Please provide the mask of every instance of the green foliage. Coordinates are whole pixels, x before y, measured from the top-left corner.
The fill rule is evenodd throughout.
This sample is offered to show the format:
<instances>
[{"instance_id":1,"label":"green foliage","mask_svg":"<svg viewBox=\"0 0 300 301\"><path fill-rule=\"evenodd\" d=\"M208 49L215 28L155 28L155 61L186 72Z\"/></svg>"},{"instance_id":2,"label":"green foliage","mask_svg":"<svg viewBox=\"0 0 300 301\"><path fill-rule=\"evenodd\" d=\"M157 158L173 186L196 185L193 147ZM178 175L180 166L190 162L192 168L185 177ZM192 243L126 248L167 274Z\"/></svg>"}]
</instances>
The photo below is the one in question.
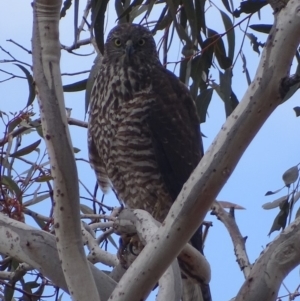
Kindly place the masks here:
<instances>
[{"instance_id":1,"label":"green foliage","mask_svg":"<svg viewBox=\"0 0 300 301\"><path fill-rule=\"evenodd\" d=\"M284 229L286 226L289 217L289 223L291 222L293 209L295 204L300 198L300 193L299 189L300 185L299 170L299 164L292 167L285 171L282 176L282 179L285 185L283 188L278 189L274 191L269 191L264 195L268 196L276 194L281 191L285 188L287 189L287 195L278 198L271 202L265 203L262 207L267 210L272 209L279 207L280 210L276 217L270 230L269 235L274 231ZM299 215L300 209L298 209L297 212L296 217Z\"/></svg>"},{"instance_id":2,"label":"green foliage","mask_svg":"<svg viewBox=\"0 0 300 301\"><path fill-rule=\"evenodd\" d=\"M29 94L27 104L26 106L30 106L33 102L35 98L35 92L34 81L32 76L28 70L22 65L18 64L14 64L17 66L25 73L27 79L29 90Z\"/></svg>"}]
</instances>

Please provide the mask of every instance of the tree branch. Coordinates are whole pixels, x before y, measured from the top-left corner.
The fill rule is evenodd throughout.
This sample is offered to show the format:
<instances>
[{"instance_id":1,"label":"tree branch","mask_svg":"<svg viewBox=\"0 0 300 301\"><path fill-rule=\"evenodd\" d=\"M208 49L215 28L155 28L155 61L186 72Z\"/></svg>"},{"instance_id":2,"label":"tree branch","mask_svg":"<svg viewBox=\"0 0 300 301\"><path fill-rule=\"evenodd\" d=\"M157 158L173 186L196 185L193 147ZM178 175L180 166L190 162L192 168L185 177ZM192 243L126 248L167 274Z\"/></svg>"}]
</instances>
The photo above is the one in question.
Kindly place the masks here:
<instances>
[{"instance_id":1,"label":"tree branch","mask_svg":"<svg viewBox=\"0 0 300 301\"><path fill-rule=\"evenodd\" d=\"M123 209L114 223L114 230L119 234L133 235L138 234L140 240L144 245L151 240L151 238L157 231L158 226L160 223L155 220L149 213L143 210L135 209L137 210ZM178 261L175 259L159 280L159 291L156 300L159 301L169 300L180 301L182 294L182 284L180 268L179 269ZM190 265L193 271L196 267L198 274L199 272L198 278L206 278L210 277L210 273L209 266L205 258L197 251L193 252L193 247L187 245L183 252L186 256L182 255L186 265ZM206 269L197 268L200 266L199 265L193 266L193 262L198 263L204 261L206 262L203 265ZM192 256L196 254L196 259ZM197 255L200 255L200 261Z\"/></svg>"},{"instance_id":2,"label":"tree branch","mask_svg":"<svg viewBox=\"0 0 300 301\"><path fill-rule=\"evenodd\" d=\"M159 280L159 289L156 301L161 301L172 300L177 301L181 300L182 292L182 282L180 270L177 260L175 260L168 268L166 271Z\"/></svg>"},{"instance_id":3,"label":"tree branch","mask_svg":"<svg viewBox=\"0 0 300 301\"><path fill-rule=\"evenodd\" d=\"M130 209L123 209L118 218L114 224L114 229L118 234L122 234L133 235L137 233L141 242L144 246L152 241L160 225L160 223L153 218L149 213L143 210L139 209L132 210ZM196 283L209 283L211 275L210 268L209 264L204 256L197 250L189 244L186 244L180 253L178 257L182 271ZM162 256L160 260L165 260Z\"/></svg>"},{"instance_id":4,"label":"tree branch","mask_svg":"<svg viewBox=\"0 0 300 301\"><path fill-rule=\"evenodd\" d=\"M100 262L108 266L116 266L119 262L119 261L116 256L111 254L106 251L101 249L98 244L95 238L83 227L82 226L82 231L83 239L88 248L90 252L91 253L87 256L88 260L94 264Z\"/></svg>"},{"instance_id":5,"label":"tree branch","mask_svg":"<svg viewBox=\"0 0 300 301\"><path fill-rule=\"evenodd\" d=\"M279 289L284 279L296 266L300 264L300 220L298 217L294 222L287 227L284 231L271 242L256 261L248 277L241 288L235 300L236 301L246 300L249 301L255 301L259 300L274 301L277 299Z\"/></svg>"},{"instance_id":6,"label":"tree branch","mask_svg":"<svg viewBox=\"0 0 300 301\"><path fill-rule=\"evenodd\" d=\"M246 251L245 242L245 238L241 234L239 229L234 218L233 209L228 214L219 202L215 201L212 206L213 212L217 217L226 227L232 240L236 257L241 270L244 274L245 278L248 277L251 270L251 265Z\"/></svg>"},{"instance_id":7,"label":"tree branch","mask_svg":"<svg viewBox=\"0 0 300 301\"><path fill-rule=\"evenodd\" d=\"M9 136L12 136L14 138L19 135L20 135L26 131L27 130L31 128L29 123L28 127L24 126L21 126L10 133L9 133L3 137L5 138L0 139L0 146L2 146L6 144L8 142ZM69 125L75 125L80 127L87 128L87 122L82 121L77 119L72 118L68 118L67 120ZM36 124L41 122L40 118L35 120L31 123ZM35 128L37 126L32 126L32 128Z\"/></svg>"},{"instance_id":8,"label":"tree branch","mask_svg":"<svg viewBox=\"0 0 300 301\"><path fill-rule=\"evenodd\" d=\"M0 213L0 236L1 240L0 249L0 253L14 258L21 262L25 262L38 271L47 278L48 278L57 286L61 288L68 293L68 288L64 276L56 245L55 236L47 232L36 229L21 222L12 219ZM102 300L107 300L117 283L108 276L89 263L90 268L97 285L98 292Z\"/></svg>"},{"instance_id":9,"label":"tree branch","mask_svg":"<svg viewBox=\"0 0 300 301\"><path fill-rule=\"evenodd\" d=\"M87 300L100 300L96 285L83 249L81 234L81 228L79 204L79 187L76 167L72 145L68 128L63 96L63 91L59 64L60 54L59 31L58 27L60 12L62 1L36 0L33 4L33 36L32 40L33 60L33 71L37 92L39 102L42 126L48 153L50 158L51 174L54 180L54 222L57 246L63 271L72 300L82 301ZM75 277L78 273L81 277Z\"/></svg>"}]
</instances>

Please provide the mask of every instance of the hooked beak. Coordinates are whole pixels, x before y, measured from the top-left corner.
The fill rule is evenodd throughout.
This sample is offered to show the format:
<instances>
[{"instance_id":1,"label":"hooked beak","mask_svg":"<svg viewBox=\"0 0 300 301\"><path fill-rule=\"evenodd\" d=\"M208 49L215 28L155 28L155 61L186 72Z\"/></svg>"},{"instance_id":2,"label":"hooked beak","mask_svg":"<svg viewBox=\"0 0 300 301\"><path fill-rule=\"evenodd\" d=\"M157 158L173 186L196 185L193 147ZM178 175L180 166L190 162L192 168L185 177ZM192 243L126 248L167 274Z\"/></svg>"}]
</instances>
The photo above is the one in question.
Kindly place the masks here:
<instances>
[{"instance_id":1,"label":"hooked beak","mask_svg":"<svg viewBox=\"0 0 300 301\"><path fill-rule=\"evenodd\" d=\"M127 59L129 59L134 52L133 44L132 40L128 40L126 43L125 52Z\"/></svg>"}]
</instances>

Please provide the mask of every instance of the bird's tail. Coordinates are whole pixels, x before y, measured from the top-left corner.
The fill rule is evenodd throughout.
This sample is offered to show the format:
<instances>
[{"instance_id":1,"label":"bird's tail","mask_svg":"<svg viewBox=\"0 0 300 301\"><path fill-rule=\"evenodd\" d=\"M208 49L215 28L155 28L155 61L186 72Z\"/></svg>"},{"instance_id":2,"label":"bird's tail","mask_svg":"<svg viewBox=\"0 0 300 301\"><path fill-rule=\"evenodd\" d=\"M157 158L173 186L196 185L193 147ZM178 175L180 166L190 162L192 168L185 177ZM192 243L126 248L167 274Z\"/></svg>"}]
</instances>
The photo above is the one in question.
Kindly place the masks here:
<instances>
[{"instance_id":1,"label":"bird's tail","mask_svg":"<svg viewBox=\"0 0 300 301\"><path fill-rule=\"evenodd\" d=\"M188 278L184 279L182 279L183 285L182 301L212 301L211 293L210 292L210 288L208 284L200 284L202 285L197 284L192 280Z\"/></svg>"}]
</instances>

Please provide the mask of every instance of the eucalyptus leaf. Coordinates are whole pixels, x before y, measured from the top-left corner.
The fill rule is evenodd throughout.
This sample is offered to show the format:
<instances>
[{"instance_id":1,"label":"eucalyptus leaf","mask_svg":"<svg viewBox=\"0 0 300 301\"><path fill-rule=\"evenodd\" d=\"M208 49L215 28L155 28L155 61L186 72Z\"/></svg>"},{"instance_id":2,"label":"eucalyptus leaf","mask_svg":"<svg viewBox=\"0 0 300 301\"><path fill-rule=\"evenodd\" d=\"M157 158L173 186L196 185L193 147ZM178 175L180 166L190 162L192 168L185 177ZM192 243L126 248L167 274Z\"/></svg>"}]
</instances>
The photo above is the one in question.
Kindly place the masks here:
<instances>
[{"instance_id":1,"label":"eucalyptus leaf","mask_svg":"<svg viewBox=\"0 0 300 301\"><path fill-rule=\"evenodd\" d=\"M219 10L223 21L223 23L227 33L226 35L228 44L228 57L231 61L232 62L234 58L235 42L235 31L234 26L231 19L226 13L221 10Z\"/></svg>"},{"instance_id":2,"label":"eucalyptus leaf","mask_svg":"<svg viewBox=\"0 0 300 301\"><path fill-rule=\"evenodd\" d=\"M80 210L81 210L83 214L94 214L94 211L89 207L83 204L80 204Z\"/></svg>"},{"instance_id":3,"label":"eucalyptus leaf","mask_svg":"<svg viewBox=\"0 0 300 301\"><path fill-rule=\"evenodd\" d=\"M262 208L266 210L273 209L281 206L282 204L283 203L287 201L289 197L290 196L283 196L271 202L268 202L262 205Z\"/></svg>"},{"instance_id":4,"label":"eucalyptus leaf","mask_svg":"<svg viewBox=\"0 0 300 301\"><path fill-rule=\"evenodd\" d=\"M85 90L86 88L87 83L88 79L85 79L71 84L65 85L63 87L63 91L66 92L76 92Z\"/></svg>"},{"instance_id":5,"label":"eucalyptus leaf","mask_svg":"<svg viewBox=\"0 0 300 301\"><path fill-rule=\"evenodd\" d=\"M271 228L269 233L268 234L269 236L272 232L276 231L279 231L280 229L284 229L286 225L288 216L289 214L289 204L287 200L283 205L280 211L276 217Z\"/></svg>"},{"instance_id":6,"label":"eucalyptus leaf","mask_svg":"<svg viewBox=\"0 0 300 301\"><path fill-rule=\"evenodd\" d=\"M35 178L35 182L47 182L53 180L53 177L49 175L44 175L42 176L41 176L36 179Z\"/></svg>"},{"instance_id":7,"label":"eucalyptus leaf","mask_svg":"<svg viewBox=\"0 0 300 301\"><path fill-rule=\"evenodd\" d=\"M29 90L29 94L27 102L27 107L31 105L33 102L35 98L35 86L33 78L31 74L25 67L20 64L14 64L17 66L23 71L27 79Z\"/></svg>"},{"instance_id":8,"label":"eucalyptus leaf","mask_svg":"<svg viewBox=\"0 0 300 301\"><path fill-rule=\"evenodd\" d=\"M208 107L212 98L213 93L213 89L211 88L204 90L197 96L196 101L197 112L200 120L200 123L204 123L206 120L206 118Z\"/></svg>"},{"instance_id":9,"label":"eucalyptus leaf","mask_svg":"<svg viewBox=\"0 0 300 301\"><path fill-rule=\"evenodd\" d=\"M33 164L28 171L26 177L23 182L23 186L26 187L29 183L33 174L33 173L35 170L35 165Z\"/></svg>"},{"instance_id":10,"label":"eucalyptus leaf","mask_svg":"<svg viewBox=\"0 0 300 301\"><path fill-rule=\"evenodd\" d=\"M296 182L299 176L299 173L298 166L294 166L290 168L282 175L282 178L286 186L289 187L292 183Z\"/></svg>"},{"instance_id":11,"label":"eucalyptus leaf","mask_svg":"<svg viewBox=\"0 0 300 301\"><path fill-rule=\"evenodd\" d=\"M295 107L293 108L296 114L296 117L299 117L300 115L300 107Z\"/></svg>"},{"instance_id":12,"label":"eucalyptus leaf","mask_svg":"<svg viewBox=\"0 0 300 301\"><path fill-rule=\"evenodd\" d=\"M24 208L25 207L28 207L36 204L41 202L46 199L50 197L50 194L48 193L46 193L42 195L36 195L31 199L23 203Z\"/></svg>"},{"instance_id":13,"label":"eucalyptus leaf","mask_svg":"<svg viewBox=\"0 0 300 301\"><path fill-rule=\"evenodd\" d=\"M1 180L2 184L6 186L11 193L14 193L17 198L19 198L20 202L22 201L22 192L19 187L17 183L11 178L5 175L2 175Z\"/></svg>"},{"instance_id":14,"label":"eucalyptus leaf","mask_svg":"<svg viewBox=\"0 0 300 301\"><path fill-rule=\"evenodd\" d=\"M284 187L277 190L273 191L267 191L265 195L266 196L272 195L277 193L281 191Z\"/></svg>"},{"instance_id":15,"label":"eucalyptus leaf","mask_svg":"<svg viewBox=\"0 0 300 301\"><path fill-rule=\"evenodd\" d=\"M258 32L269 34L270 31L273 25L269 24L256 24L254 25L250 25L249 27L254 30Z\"/></svg>"},{"instance_id":16,"label":"eucalyptus leaf","mask_svg":"<svg viewBox=\"0 0 300 301\"><path fill-rule=\"evenodd\" d=\"M31 144L30 145L23 148L10 155L12 157L20 157L28 154L32 152L37 149L37 148L41 141L41 139L39 139L39 140Z\"/></svg>"}]
</instances>

